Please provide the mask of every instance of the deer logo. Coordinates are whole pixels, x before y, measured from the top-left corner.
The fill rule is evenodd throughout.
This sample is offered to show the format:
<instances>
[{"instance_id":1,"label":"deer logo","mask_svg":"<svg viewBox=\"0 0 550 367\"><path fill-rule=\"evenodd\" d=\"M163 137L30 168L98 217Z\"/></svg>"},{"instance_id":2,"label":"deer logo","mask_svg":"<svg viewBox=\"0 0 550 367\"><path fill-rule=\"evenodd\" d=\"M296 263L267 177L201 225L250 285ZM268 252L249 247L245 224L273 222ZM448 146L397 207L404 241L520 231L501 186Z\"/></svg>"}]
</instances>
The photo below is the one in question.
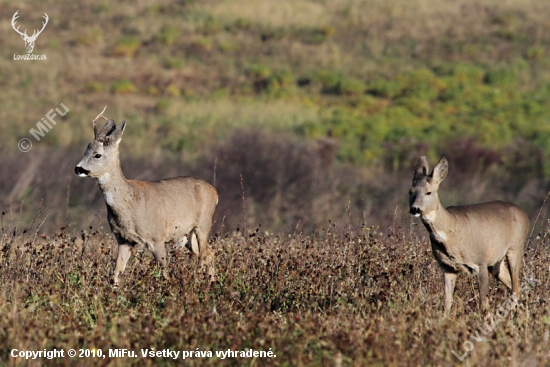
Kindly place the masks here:
<instances>
[{"instance_id":1,"label":"deer logo","mask_svg":"<svg viewBox=\"0 0 550 367\"><path fill-rule=\"evenodd\" d=\"M19 25L16 29L16 20L19 16L18 15L18 11L16 11L12 18L11 24L14 30L19 34L20 34L25 43L25 47L28 54L32 53L34 48L36 39L42 32L45 28L47 24L49 19L47 14L44 15L45 22L43 22L42 30L34 30L32 36L27 36L27 29L23 32L19 31Z\"/></svg>"}]
</instances>

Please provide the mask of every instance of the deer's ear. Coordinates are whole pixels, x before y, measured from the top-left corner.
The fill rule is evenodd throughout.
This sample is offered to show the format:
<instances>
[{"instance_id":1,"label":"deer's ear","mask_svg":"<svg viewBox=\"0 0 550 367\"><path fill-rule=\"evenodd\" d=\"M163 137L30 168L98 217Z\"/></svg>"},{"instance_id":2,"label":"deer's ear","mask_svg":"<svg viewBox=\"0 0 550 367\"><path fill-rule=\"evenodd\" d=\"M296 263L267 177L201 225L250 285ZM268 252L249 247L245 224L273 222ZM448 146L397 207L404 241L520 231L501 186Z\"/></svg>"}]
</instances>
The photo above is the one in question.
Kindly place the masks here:
<instances>
[{"instance_id":1,"label":"deer's ear","mask_svg":"<svg viewBox=\"0 0 550 367\"><path fill-rule=\"evenodd\" d=\"M423 155L418 161L415 168L415 172L413 178L413 184L420 179L428 174L429 165L428 164L427 158Z\"/></svg>"},{"instance_id":2,"label":"deer's ear","mask_svg":"<svg viewBox=\"0 0 550 367\"><path fill-rule=\"evenodd\" d=\"M116 126L114 120L108 120L107 122L99 132L96 137L98 141L103 141L109 136L113 133L116 128ZM94 132L96 131L96 127L94 124Z\"/></svg>"},{"instance_id":3,"label":"deer's ear","mask_svg":"<svg viewBox=\"0 0 550 367\"><path fill-rule=\"evenodd\" d=\"M438 163L434 168L432 174L433 179L438 183L442 182L447 176L448 172L448 162L445 157L442 157L440 161Z\"/></svg>"},{"instance_id":4,"label":"deer's ear","mask_svg":"<svg viewBox=\"0 0 550 367\"><path fill-rule=\"evenodd\" d=\"M114 131L110 134L109 139L110 144L118 145L120 142L127 122L123 121L114 129Z\"/></svg>"}]
</instances>

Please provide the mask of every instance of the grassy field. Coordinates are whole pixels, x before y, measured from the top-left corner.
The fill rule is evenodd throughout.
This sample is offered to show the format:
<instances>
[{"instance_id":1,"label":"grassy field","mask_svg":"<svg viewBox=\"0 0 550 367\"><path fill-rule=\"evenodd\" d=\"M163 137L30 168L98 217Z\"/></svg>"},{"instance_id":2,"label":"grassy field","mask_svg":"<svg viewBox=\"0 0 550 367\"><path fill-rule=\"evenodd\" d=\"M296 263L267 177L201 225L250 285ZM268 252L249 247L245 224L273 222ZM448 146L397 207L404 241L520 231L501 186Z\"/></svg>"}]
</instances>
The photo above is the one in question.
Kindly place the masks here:
<instances>
[{"instance_id":1,"label":"grassy field","mask_svg":"<svg viewBox=\"0 0 550 367\"><path fill-rule=\"evenodd\" d=\"M188 356L185 363L191 365L355 366L368 365L392 366L499 365L527 366L546 365L550 359L548 291L550 287L548 261L548 227L543 237L530 241L525 258L525 270L522 282L524 291L518 309L508 312L509 294L502 284L494 283L490 291L490 312L486 317L479 315L475 278L463 275L458 278L452 319L443 319L443 284L442 273L432 256L423 228L415 221L385 231L370 227L351 228L346 224L333 224L309 236L280 236L267 234L260 229L216 235L211 244L217 255L218 281L210 283L206 274L198 271L196 259L188 251L170 250L171 282L164 280L152 257L146 254L131 259L120 288L112 288L112 240L110 234L94 229L84 235L62 232L49 236L36 236L34 230L22 235L3 233L0 278L4 286L0 292L0 342L4 364L12 350L101 349L106 358L67 358L41 361L49 365L179 365L183 361L181 353L178 362L165 357L141 358L141 350L203 351L203 357ZM216 358L215 351L249 351L273 351L273 358ZM108 358L109 348L135 351L137 358ZM9 358L10 365L37 365L21 358Z\"/></svg>"},{"instance_id":2,"label":"grassy field","mask_svg":"<svg viewBox=\"0 0 550 367\"><path fill-rule=\"evenodd\" d=\"M91 137L91 119L107 104L106 116L118 121L125 119L129 124L121 147L123 167L129 178L156 179L170 175L195 174L212 182L215 170L223 205L217 212L217 221L225 219L233 230L240 223L241 173L250 207L248 222L276 232L292 232L299 222L306 233L346 214L349 206L358 225L365 221L386 227L396 210L405 211L403 199L412 164L424 153L434 160L445 154L457 176L449 186L448 204L498 198L514 201L534 216L548 190L550 144L550 94L548 4L535 1L404 1L301 1L265 2L169 0L157 1L142 0L112 4L105 2L0 2L0 11L7 19L0 26L7 36L0 39L0 46L6 51L0 61L0 146L4 161L0 183L0 203L4 209L23 213L21 227L27 227L43 198L42 209L50 215L43 228L54 231L72 225L84 230L105 210L92 183L72 178L72 170ZM29 29L38 28L46 11L50 22L36 41L35 54L47 54L47 61L24 62L13 60L13 54L24 54L24 44L7 20L19 10L18 26ZM299 185L290 182L275 188L277 170L258 171L257 167L280 167L270 148L289 151L295 169L304 169L297 161L313 161ZM48 112L62 103L70 110L39 142L29 132ZM30 138L34 147L25 155L16 148L19 139ZM283 180L292 180L298 173L287 167ZM253 144L258 133L265 137L262 145ZM261 149L252 165L247 159Z\"/></svg>"},{"instance_id":3,"label":"grassy field","mask_svg":"<svg viewBox=\"0 0 550 367\"><path fill-rule=\"evenodd\" d=\"M0 363L4 365L176 365L167 358L141 358L141 349L213 352L213 357L188 358L189 365L361 366L441 365L548 365L550 359L549 262L550 205L544 205L550 182L550 3L533 0L393 0L250 0L213 0L43 1L37 2L0 0L0 50L0 207L2 214L0 249ZM95 180L76 178L73 169L93 135L91 121L107 105L106 117L128 122L120 148L123 171L129 179L150 180L190 174L214 183L220 195L212 232L212 245L217 254L218 281L209 283L190 254L170 248L172 281L165 281L148 253L132 259L120 289L111 287L113 239L107 228L105 204ZM500 199L514 202L529 214L535 229L526 249L521 307L507 314L508 292L497 282L490 291L491 320L479 314L476 281L463 275L458 281L452 319L442 319L443 281L421 224L408 216L407 193L412 177L412 166L422 154L434 161L445 154L451 169L440 191L444 206ZM70 359L27 361L8 357L12 350L83 349L91 351L127 348L140 358ZM45 12L51 20L36 42L34 54L47 54L47 61L15 61L13 55L25 54L24 43L8 21L18 10L21 29L37 29ZM70 111L38 141L29 132L47 113L63 103ZM216 358L215 351L247 351L272 351L276 358ZM32 149L24 154L17 146L21 138L31 139Z\"/></svg>"}]
</instances>

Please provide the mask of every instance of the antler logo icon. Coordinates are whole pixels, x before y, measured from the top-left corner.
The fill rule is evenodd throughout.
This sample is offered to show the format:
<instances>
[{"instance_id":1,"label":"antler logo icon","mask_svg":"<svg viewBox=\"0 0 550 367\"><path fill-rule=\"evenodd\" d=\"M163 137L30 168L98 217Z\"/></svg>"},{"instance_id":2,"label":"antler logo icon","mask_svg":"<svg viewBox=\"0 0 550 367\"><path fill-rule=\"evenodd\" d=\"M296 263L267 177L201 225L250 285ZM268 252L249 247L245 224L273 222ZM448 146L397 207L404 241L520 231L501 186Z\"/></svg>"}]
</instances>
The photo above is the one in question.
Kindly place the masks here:
<instances>
[{"instance_id":1,"label":"antler logo icon","mask_svg":"<svg viewBox=\"0 0 550 367\"><path fill-rule=\"evenodd\" d=\"M16 11L12 18L11 24L13 28L17 33L21 35L25 43L25 47L28 54L31 54L33 51L36 39L43 31L47 24L49 19L46 12L44 16L45 21L41 30L34 30L32 36L28 36L26 32L27 30L23 32L19 31L19 25L16 29L16 20L19 16L18 15L18 11Z\"/></svg>"}]
</instances>

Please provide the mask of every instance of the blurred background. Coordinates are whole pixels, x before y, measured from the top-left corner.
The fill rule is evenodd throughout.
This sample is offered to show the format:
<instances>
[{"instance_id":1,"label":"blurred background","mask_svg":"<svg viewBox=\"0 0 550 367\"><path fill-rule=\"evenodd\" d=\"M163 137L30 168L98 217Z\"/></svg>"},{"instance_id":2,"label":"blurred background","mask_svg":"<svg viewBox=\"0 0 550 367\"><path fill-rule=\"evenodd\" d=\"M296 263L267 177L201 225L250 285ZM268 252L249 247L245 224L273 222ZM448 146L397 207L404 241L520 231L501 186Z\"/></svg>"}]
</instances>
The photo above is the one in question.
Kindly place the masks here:
<instances>
[{"instance_id":1,"label":"blurred background","mask_svg":"<svg viewBox=\"0 0 550 367\"><path fill-rule=\"evenodd\" d=\"M444 206L500 199L516 202L534 219L542 208L539 224L546 221L547 207L541 208L550 186L550 52L550 3L541 1L461 0L300 0L196 1L192 0L70 1L0 1L0 48L0 200L3 228L8 223L22 229L43 223L40 232L107 227L105 203L94 179L77 178L73 170L93 136L91 120L107 105L106 117L128 123L119 149L123 171L128 179L149 180L190 174L214 183L221 197L212 232L259 228L263 231L311 233L331 222L380 227L409 225L408 192L414 165L421 154L429 156L432 167L443 154L450 162L450 173L439 194ZM47 56L47 61L14 61L14 55L26 55L24 42L11 26L11 18L17 10L19 30L41 29L44 12L50 21L37 39L33 54ZM70 111L64 116L55 116L56 125L38 141L29 133L50 109L60 108L62 102ZM34 144L27 153L18 150L18 140L26 137Z\"/></svg>"}]
</instances>

